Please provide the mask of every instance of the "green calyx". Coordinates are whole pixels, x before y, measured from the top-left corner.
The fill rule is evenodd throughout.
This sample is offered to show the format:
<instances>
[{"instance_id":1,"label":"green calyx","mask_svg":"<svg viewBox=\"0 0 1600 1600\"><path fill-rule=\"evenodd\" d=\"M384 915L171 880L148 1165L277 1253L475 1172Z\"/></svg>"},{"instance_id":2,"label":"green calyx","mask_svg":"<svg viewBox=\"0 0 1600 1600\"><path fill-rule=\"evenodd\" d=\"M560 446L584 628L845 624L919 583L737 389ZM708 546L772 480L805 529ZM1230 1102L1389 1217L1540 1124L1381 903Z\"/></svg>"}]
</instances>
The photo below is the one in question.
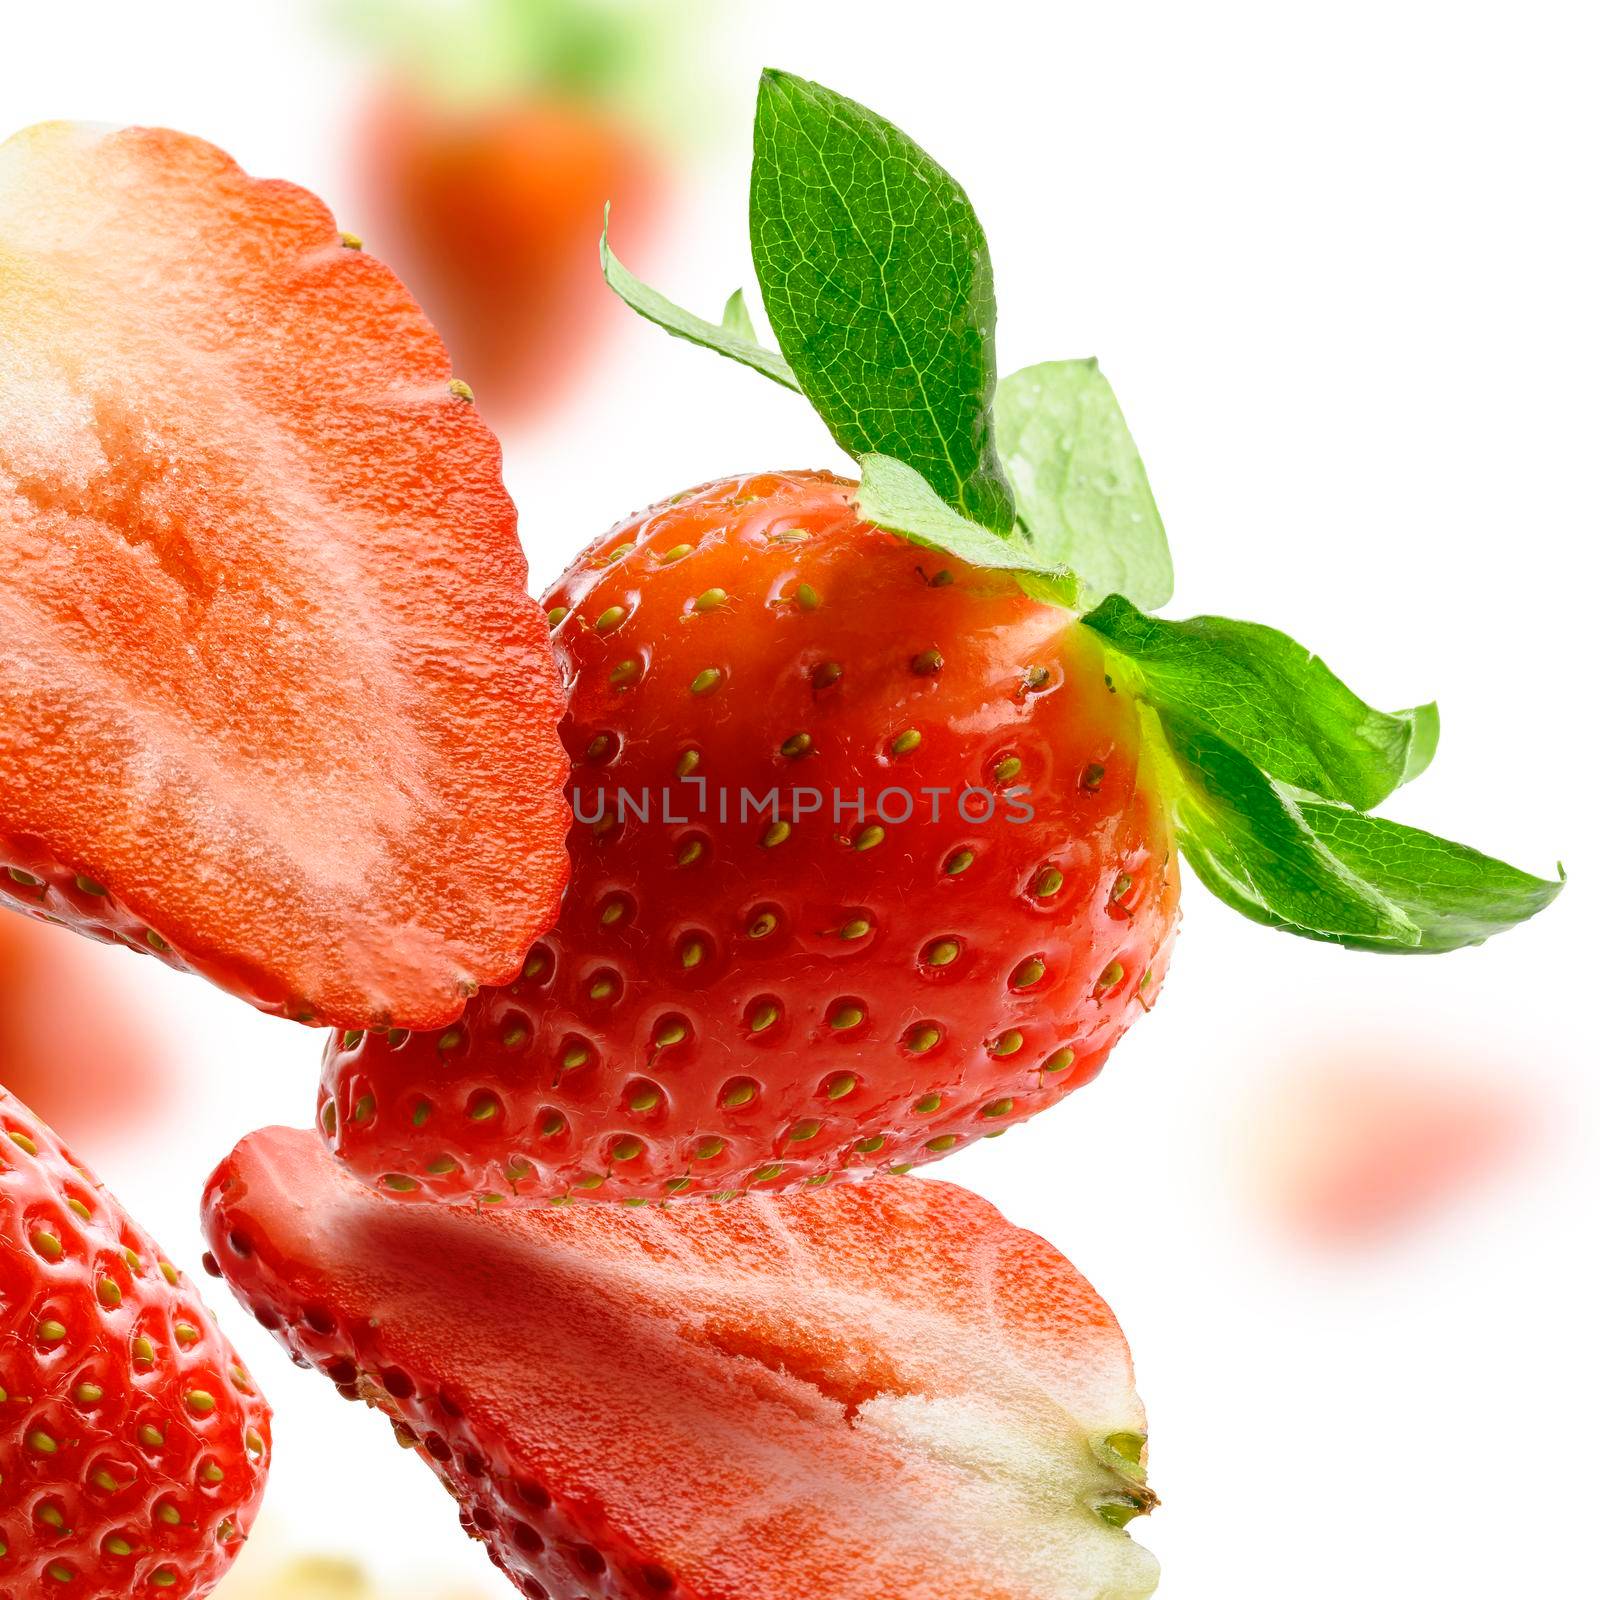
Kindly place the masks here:
<instances>
[{"instance_id":1,"label":"green calyx","mask_svg":"<svg viewBox=\"0 0 1600 1600\"><path fill-rule=\"evenodd\" d=\"M1430 764L1439 733L1434 705L1386 714L1365 703L1314 654L1272 628L1212 616L1173 621L1151 615L1172 597L1173 575L1165 532L1139 455L1110 385L1094 360L1043 362L996 381L994 280L984 233L962 187L897 127L818 84L768 70L757 99L749 229L757 281L777 348L763 344L742 292L732 295L717 323L685 311L633 276L600 240L606 281L634 309L672 334L731 358L807 397L838 443L861 464L857 506L863 520L1012 579L1031 596L1075 613L1104 646L1109 687L1134 696L1174 817L1179 845L1197 877L1234 909L1260 923L1358 949L1437 953L1480 941L1537 913L1563 884L1531 876L1462 846L1367 813Z\"/></svg>"}]
</instances>

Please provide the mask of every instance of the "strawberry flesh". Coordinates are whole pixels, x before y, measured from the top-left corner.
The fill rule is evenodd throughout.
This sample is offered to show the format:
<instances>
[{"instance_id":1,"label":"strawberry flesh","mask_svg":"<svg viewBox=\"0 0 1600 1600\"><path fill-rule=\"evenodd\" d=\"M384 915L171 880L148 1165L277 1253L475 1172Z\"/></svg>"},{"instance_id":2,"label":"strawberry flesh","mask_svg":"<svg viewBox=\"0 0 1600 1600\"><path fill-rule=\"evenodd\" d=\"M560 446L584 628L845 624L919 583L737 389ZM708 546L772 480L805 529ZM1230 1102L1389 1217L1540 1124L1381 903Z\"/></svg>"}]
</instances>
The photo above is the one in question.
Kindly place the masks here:
<instances>
[{"instance_id":1,"label":"strawberry flesh","mask_svg":"<svg viewBox=\"0 0 1600 1600\"><path fill-rule=\"evenodd\" d=\"M562 732L574 762L573 880L558 925L536 945L519 981L475 997L459 1025L430 1033L346 1033L330 1042L319 1114L335 1151L366 1179L410 1199L604 1200L778 1188L921 1163L1032 1115L1093 1078L1122 1033L1156 998L1176 918L1177 868L1166 810L1145 768L1137 706L1110 682L1096 637L1065 612L1027 597L1007 575L982 572L858 522L847 482L799 472L726 481L678 498L615 529L572 567L548 597L573 690ZM784 814L741 808L776 791Z\"/></svg>"},{"instance_id":2,"label":"strawberry flesh","mask_svg":"<svg viewBox=\"0 0 1600 1600\"><path fill-rule=\"evenodd\" d=\"M0 524L8 559L0 576L0 901L193 968L264 1009L344 1026L445 1024L479 984L508 980L555 911L565 874L559 682L499 474L500 453L433 331L393 275L343 238L319 200L286 183L253 180L215 147L168 131L44 125L0 145Z\"/></svg>"},{"instance_id":3,"label":"strawberry flesh","mask_svg":"<svg viewBox=\"0 0 1600 1600\"><path fill-rule=\"evenodd\" d=\"M527 1597L622 1600L813 1600L1133 1600L1154 1588L1155 1563L1120 1527L1152 1503L1142 1470L1144 1422L1123 1337L1110 1311L1061 1255L966 1192L934 1181L889 1181L735 1205L551 1210L396 1206L357 1182L301 1132L273 1128L248 1137L211 1178L204 1208L210 1248L238 1296L299 1359L383 1409L460 1502L462 1522Z\"/></svg>"},{"instance_id":4,"label":"strawberry flesh","mask_svg":"<svg viewBox=\"0 0 1600 1600\"><path fill-rule=\"evenodd\" d=\"M270 1447L269 1409L188 1281L38 1118L0 1088L0 1600L90 1600L145 1593L180 1600L209 1593L244 1545L265 1487Z\"/></svg>"}]
</instances>

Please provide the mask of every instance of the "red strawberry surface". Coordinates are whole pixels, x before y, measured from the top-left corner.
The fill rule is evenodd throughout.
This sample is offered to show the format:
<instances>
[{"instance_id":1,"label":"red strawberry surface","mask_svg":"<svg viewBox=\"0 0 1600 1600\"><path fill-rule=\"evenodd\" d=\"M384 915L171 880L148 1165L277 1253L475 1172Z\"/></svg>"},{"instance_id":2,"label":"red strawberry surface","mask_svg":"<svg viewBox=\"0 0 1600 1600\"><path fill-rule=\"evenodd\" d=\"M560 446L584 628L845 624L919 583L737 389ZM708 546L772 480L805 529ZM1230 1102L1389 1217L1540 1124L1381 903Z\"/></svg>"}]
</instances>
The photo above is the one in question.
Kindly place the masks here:
<instances>
[{"instance_id":1,"label":"red strawberry surface","mask_svg":"<svg viewBox=\"0 0 1600 1600\"><path fill-rule=\"evenodd\" d=\"M594 245L607 202L625 204L632 228L649 227L657 183L652 161L614 111L536 86L483 103L459 104L397 82L372 102L357 136L360 176L373 242L421 298L488 415L498 424L515 423L562 393L591 346L610 297L594 266Z\"/></svg>"},{"instance_id":2,"label":"red strawberry surface","mask_svg":"<svg viewBox=\"0 0 1600 1600\"><path fill-rule=\"evenodd\" d=\"M1158 990L1177 911L1176 863L1165 812L1142 765L1138 708L1110 684L1096 638L1059 608L1027 598L1006 573L983 572L859 522L849 484L820 473L728 479L674 499L613 530L572 567L547 597L572 693L562 734L575 763L572 880L559 924L535 946L519 981L476 996L460 1023L435 1033L347 1033L330 1041L320 1114L333 1149L363 1177L411 1199L610 1200L787 1187L917 1164L1032 1115L1088 1081Z\"/></svg>"},{"instance_id":3,"label":"red strawberry surface","mask_svg":"<svg viewBox=\"0 0 1600 1600\"><path fill-rule=\"evenodd\" d=\"M0 1089L0 1600L124 1600L129 1595L198 1596L209 1592L242 1548L265 1487L270 1447L269 1408L188 1281L48 1128L14 1097Z\"/></svg>"},{"instance_id":4,"label":"red strawberry surface","mask_svg":"<svg viewBox=\"0 0 1600 1600\"><path fill-rule=\"evenodd\" d=\"M1121 1528L1154 1501L1144 1484L1144 1425L1124 1340L1109 1309L1062 1256L970 1194L942 1183L893 1180L733 1205L551 1210L394 1206L320 1153L312 1134L273 1128L248 1137L212 1177L204 1205L209 1244L237 1295L299 1359L383 1409L460 1502L461 1521L531 1600L814 1600L1134 1600L1154 1588L1156 1564Z\"/></svg>"},{"instance_id":5,"label":"red strawberry surface","mask_svg":"<svg viewBox=\"0 0 1600 1600\"><path fill-rule=\"evenodd\" d=\"M0 145L0 524L8 558L0 575L0 900L198 971L267 1010L338 1024L444 1024L480 983L510 979L556 907L564 874L564 762L554 733L561 692L499 474L500 454L433 330L390 272L343 239L320 201L285 182L253 180L215 147L171 131L44 124Z\"/></svg>"}]
</instances>

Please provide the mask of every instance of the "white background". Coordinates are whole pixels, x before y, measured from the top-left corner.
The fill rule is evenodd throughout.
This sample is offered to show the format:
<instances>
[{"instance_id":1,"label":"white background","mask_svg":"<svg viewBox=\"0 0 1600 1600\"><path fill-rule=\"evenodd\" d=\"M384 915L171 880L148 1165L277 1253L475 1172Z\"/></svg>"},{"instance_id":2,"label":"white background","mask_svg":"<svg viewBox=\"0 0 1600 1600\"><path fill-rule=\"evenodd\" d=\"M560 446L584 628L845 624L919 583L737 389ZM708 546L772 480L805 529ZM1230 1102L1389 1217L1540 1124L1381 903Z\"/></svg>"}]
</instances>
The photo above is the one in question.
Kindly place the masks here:
<instances>
[{"instance_id":1,"label":"white background","mask_svg":"<svg viewBox=\"0 0 1600 1600\"><path fill-rule=\"evenodd\" d=\"M1165 1563L1164 1594L1236 1600L1592 1595L1595 1405L1595 802L1594 471L1597 407L1594 37L1580 8L1554 5L918 4L815 0L728 13L699 47L709 94L727 93L726 142L704 154L655 275L688 302L710 310L749 269L741 231L747 110L757 66L780 63L863 98L914 133L966 182L988 227L1001 289L1002 370L1045 357L1097 353L1116 385L1159 496L1180 573L1174 615L1208 609L1272 621L1322 652L1377 704L1443 701L1444 743L1432 771L1389 810L1545 873L1563 858L1573 883L1552 912L1488 947L1439 960L1359 957L1249 927L1192 889L1167 993L1093 1088L1054 1114L944 1165L1072 1256L1124 1321L1151 1416L1153 1480L1167 1503L1137 1531ZM257 173L294 177L325 194L356 231L339 150L357 69L295 5L121 2L0 7L0 117L15 127L47 116L168 123L214 139ZM1240 1136L1309 1054L1339 1064L1389 1055L1510 1084L1542 1120L1533 1151L1428 1224L1378 1248L1329 1253L1291 1244L1251 1195ZM795 398L629 320L620 309L605 363L556 423L507 456L536 580L630 509L730 469L836 463L822 429ZM230 1300L219 1309L276 1398L279 1447L267 1518L294 1547L357 1553L396 1595L432 1577L508 1595L422 1467L394 1450L387 1426L288 1364ZM108 975L165 1026L186 1076L183 1107L140 1137L90 1150L113 1187L191 1268L200 1255L194 1210L204 1175L237 1136L265 1121L309 1121L320 1041L163 970L107 951Z\"/></svg>"}]
</instances>

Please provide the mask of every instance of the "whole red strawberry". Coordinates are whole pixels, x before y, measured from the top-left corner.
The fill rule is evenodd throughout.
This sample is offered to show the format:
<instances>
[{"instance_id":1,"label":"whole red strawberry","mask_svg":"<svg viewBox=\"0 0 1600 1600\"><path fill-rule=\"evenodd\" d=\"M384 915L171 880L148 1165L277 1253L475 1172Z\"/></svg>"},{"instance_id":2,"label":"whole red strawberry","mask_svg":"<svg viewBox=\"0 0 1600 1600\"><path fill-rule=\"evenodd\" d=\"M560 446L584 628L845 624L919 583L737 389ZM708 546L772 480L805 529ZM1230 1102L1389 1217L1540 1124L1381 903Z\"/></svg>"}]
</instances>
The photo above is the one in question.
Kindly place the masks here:
<instances>
[{"instance_id":1,"label":"whole red strawberry","mask_svg":"<svg viewBox=\"0 0 1600 1600\"><path fill-rule=\"evenodd\" d=\"M571 885L559 924L535 946L520 982L480 994L444 1033L346 1035L330 1055L322 1117L340 1155L398 1192L441 1198L486 1194L622 1198L791 1185L915 1163L1023 1119L1089 1080L1159 987L1179 888L1169 823L1142 764L1136 705L1108 681L1100 641L1056 607L1030 599L1009 582L861 523L848 484L823 474L778 474L716 483L648 512L605 537L557 583L548 597L572 691L563 735L575 763Z\"/></svg>"},{"instance_id":2,"label":"whole red strawberry","mask_svg":"<svg viewBox=\"0 0 1600 1600\"><path fill-rule=\"evenodd\" d=\"M519 981L475 996L460 1021L437 1033L347 1032L331 1041L318 1113L331 1145L360 1175L402 1197L566 1202L778 1190L921 1163L1032 1114L1088 1080L1159 989L1176 916L1178 847L1203 883L1248 917L1298 934L1375 950L1451 950L1533 915L1560 887L1366 812L1428 763L1438 730L1432 706L1387 715L1362 702L1314 655L1274 629L1207 616L1176 623L1145 614L1171 596L1170 556L1142 463L1095 361L1042 363L995 383L993 286L983 234L960 187L893 126L821 86L769 72L760 87L751 191L752 251L781 353L763 346L738 295L717 326L678 309L601 250L611 286L646 317L803 392L863 469L859 485L821 474L765 474L681 494L612 531L570 569L547 598L571 696L562 734L574 763L571 882L558 924L534 945Z\"/></svg>"},{"instance_id":3,"label":"whole red strawberry","mask_svg":"<svg viewBox=\"0 0 1600 1600\"><path fill-rule=\"evenodd\" d=\"M189 1283L45 1125L8 1093L0 1089L0 1600L118 1600L127 1595L200 1596L210 1592L244 1544L265 1487L270 1446L269 1409Z\"/></svg>"}]
</instances>

